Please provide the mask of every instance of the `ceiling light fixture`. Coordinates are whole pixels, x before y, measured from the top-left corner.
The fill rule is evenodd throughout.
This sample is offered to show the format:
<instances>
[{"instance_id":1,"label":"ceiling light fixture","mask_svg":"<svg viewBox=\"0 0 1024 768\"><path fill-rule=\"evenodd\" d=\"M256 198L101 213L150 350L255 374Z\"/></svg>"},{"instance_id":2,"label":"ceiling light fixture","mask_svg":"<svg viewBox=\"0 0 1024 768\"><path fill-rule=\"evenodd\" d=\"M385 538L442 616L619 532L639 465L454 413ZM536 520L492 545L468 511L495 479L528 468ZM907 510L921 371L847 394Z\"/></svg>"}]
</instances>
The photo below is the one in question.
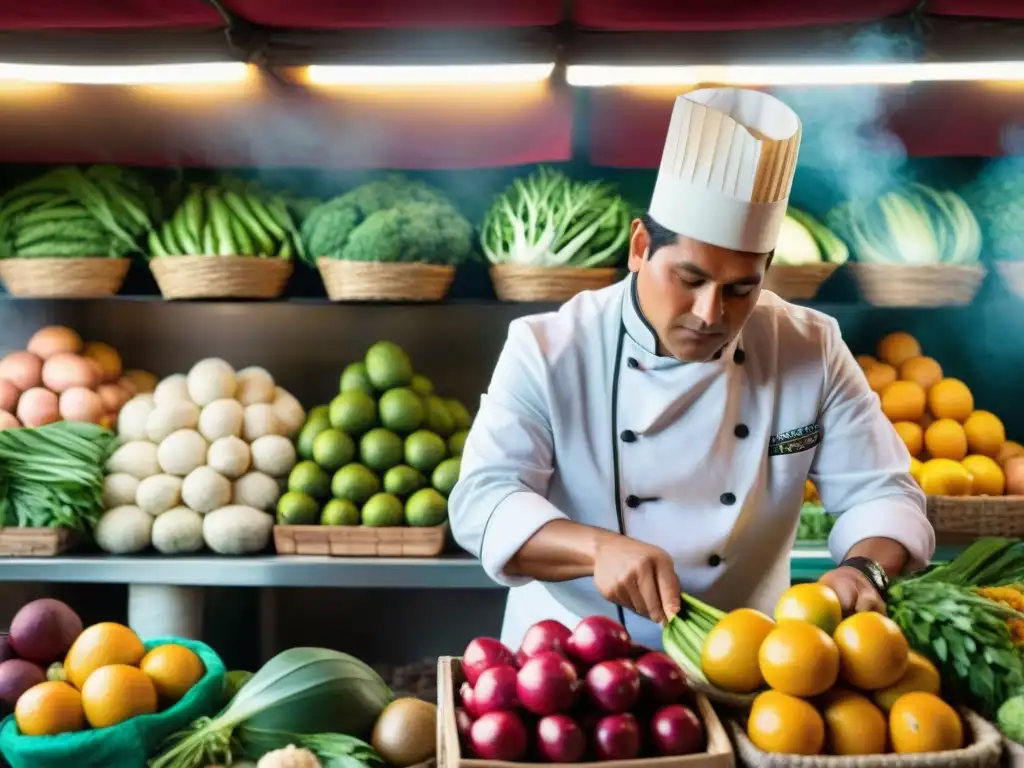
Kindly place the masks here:
<instances>
[{"instance_id":1,"label":"ceiling light fixture","mask_svg":"<svg viewBox=\"0 0 1024 768\"><path fill-rule=\"evenodd\" d=\"M85 85L192 85L240 82L249 75L249 65L239 62L211 62L146 65L57 65L0 63L0 81L9 81Z\"/></svg>"},{"instance_id":2,"label":"ceiling light fixture","mask_svg":"<svg viewBox=\"0 0 1024 768\"><path fill-rule=\"evenodd\" d=\"M313 85L398 86L421 85L478 85L531 83L544 81L551 76L555 65L551 63L407 66L314 65L307 68L307 79Z\"/></svg>"}]
</instances>

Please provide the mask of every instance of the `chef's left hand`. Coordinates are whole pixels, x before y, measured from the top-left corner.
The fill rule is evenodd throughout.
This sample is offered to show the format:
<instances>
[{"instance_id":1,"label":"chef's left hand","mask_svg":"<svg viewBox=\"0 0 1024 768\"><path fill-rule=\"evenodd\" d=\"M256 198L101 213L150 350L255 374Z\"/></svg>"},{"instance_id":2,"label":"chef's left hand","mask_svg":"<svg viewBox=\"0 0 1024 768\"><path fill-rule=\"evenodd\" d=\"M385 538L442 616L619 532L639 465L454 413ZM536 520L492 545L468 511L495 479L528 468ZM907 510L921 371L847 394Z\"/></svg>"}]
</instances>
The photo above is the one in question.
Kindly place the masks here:
<instances>
[{"instance_id":1,"label":"chef's left hand","mask_svg":"<svg viewBox=\"0 0 1024 768\"><path fill-rule=\"evenodd\" d=\"M818 581L831 588L838 596L842 607L844 616L856 613L871 611L886 614L886 606L885 602L875 587L867 577L855 568L847 567L840 567L825 573Z\"/></svg>"}]
</instances>

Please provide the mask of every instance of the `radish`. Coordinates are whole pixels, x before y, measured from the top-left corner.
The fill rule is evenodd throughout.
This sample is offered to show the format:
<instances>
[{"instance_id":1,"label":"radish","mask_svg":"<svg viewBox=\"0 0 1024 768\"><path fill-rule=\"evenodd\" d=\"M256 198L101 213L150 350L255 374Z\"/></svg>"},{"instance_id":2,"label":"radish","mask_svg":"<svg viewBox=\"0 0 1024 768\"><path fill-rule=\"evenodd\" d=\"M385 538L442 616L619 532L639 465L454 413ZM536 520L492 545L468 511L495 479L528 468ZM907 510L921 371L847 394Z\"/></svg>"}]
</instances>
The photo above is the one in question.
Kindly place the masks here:
<instances>
[{"instance_id":1,"label":"radish","mask_svg":"<svg viewBox=\"0 0 1024 768\"><path fill-rule=\"evenodd\" d=\"M607 716L601 719L596 726L594 734L594 748L598 760L628 760L636 758L640 752L641 736L639 724L633 715L626 713L621 713Z\"/></svg>"},{"instance_id":2,"label":"radish","mask_svg":"<svg viewBox=\"0 0 1024 768\"><path fill-rule=\"evenodd\" d=\"M671 756L692 754L703 750L704 736L703 727L699 719L691 709L683 705L675 704L663 708L656 712L651 721L650 726L651 737L659 755Z\"/></svg>"},{"instance_id":3,"label":"radish","mask_svg":"<svg viewBox=\"0 0 1024 768\"><path fill-rule=\"evenodd\" d=\"M571 663L555 652L549 651L527 660L518 673L516 686L518 698L523 707L536 715L549 715L568 711L575 703L580 684L575 669Z\"/></svg>"},{"instance_id":4,"label":"radish","mask_svg":"<svg viewBox=\"0 0 1024 768\"><path fill-rule=\"evenodd\" d=\"M639 672L632 662L625 659L600 662L589 670L586 677L586 684L591 697L600 709L611 714L628 712L636 705L639 699L641 685Z\"/></svg>"},{"instance_id":5,"label":"radish","mask_svg":"<svg viewBox=\"0 0 1024 768\"><path fill-rule=\"evenodd\" d=\"M462 659L462 665L465 676L470 685L475 686L477 679L482 672L491 667L506 665L515 666L515 655L498 640L488 637L479 637L472 640L465 649Z\"/></svg>"},{"instance_id":6,"label":"radish","mask_svg":"<svg viewBox=\"0 0 1024 768\"><path fill-rule=\"evenodd\" d=\"M648 652L635 661L635 667L640 675L642 688L647 696L652 702L665 705L677 703L686 693L688 689L686 682L679 667L666 654L658 652Z\"/></svg>"},{"instance_id":7,"label":"radish","mask_svg":"<svg viewBox=\"0 0 1024 768\"><path fill-rule=\"evenodd\" d=\"M517 658L521 666L528 659L548 651L552 651L566 657L569 657L568 642L572 634L571 630L555 620L542 620L529 628L525 634L518 653Z\"/></svg>"},{"instance_id":8,"label":"radish","mask_svg":"<svg viewBox=\"0 0 1024 768\"><path fill-rule=\"evenodd\" d=\"M517 672L515 668L506 665L492 667L481 673L473 690L472 700L473 704L473 709L478 717L491 712L516 710L519 705L517 693Z\"/></svg>"},{"instance_id":9,"label":"radish","mask_svg":"<svg viewBox=\"0 0 1024 768\"><path fill-rule=\"evenodd\" d=\"M570 651L575 658L588 665L592 665L604 661L628 657L632 646L632 642L625 628L620 624L607 617L598 615L583 619L573 631L569 640Z\"/></svg>"},{"instance_id":10,"label":"radish","mask_svg":"<svg viewBox=\"0 0 1024 768\"><path fill-rule=\"evenodd\" d=\"M542 718L537 725L536 734L536 744L538 753L544 760L554 763L577 763L583 760L586 750L586 738L580 726L569 716L562 714L557 714Z\"/></svg>"},{"instance_id":11,"label":"radish","mask_svg":"<svg viewBox=\"0 0 1024 768\"><path fill-rule=\"evenodd\" d=\"M516 761L525 755L528 743L527 731L521 719L515 713L502 711L485 714L473 723L470 730L470 745L476 757L483 760Z\"/></svg>"}]
</instances>

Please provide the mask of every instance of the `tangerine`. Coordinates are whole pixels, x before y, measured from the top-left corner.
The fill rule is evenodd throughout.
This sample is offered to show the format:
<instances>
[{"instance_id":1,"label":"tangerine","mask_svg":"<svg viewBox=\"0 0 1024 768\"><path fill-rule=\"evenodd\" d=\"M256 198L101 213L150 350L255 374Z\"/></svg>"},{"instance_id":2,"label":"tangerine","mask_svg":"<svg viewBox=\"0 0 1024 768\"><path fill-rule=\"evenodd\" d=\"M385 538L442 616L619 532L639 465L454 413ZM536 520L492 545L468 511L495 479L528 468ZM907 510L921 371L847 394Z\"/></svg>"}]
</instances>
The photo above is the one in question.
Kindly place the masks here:
<instances>
[{"instance_id":1,"label":"tangerine","mask_svg":"<svg viewBox=\"0 0 1024 768\"><path fill-rule=\"evenodd\" d=\"M989 411L978 410L971 413L964 423L964 429L970 452L994 458L998 456L1006 439L1005 427L1000 419Z\"/></svg>"},{"instance_id":2,"label":"tangerine","mask_svg":"<svg viewBox=\"0 0 1024 768\"><path fill-rule=\"evenodd\" d=\"M87 679L81 690L81 696L85 717L91 727L102 728L115 725L137 716L157 712L157 691L149 677L136 667L123 664L113 664L96 669Z\"/></svg>"},{"instance_id":3,"label":"tangerine","mask_svg":"<svg viewBox=\"0 0 1024 768\"><path fill-rule=\"evenodd\" d=\"M920 424L912 421L898 421L892 425L899 436L904 443L911 456L915 457L921 454L924 446L924 431Z\"/></svg>"},{"instance_id":4,"label":"tangerine","mask_svg":"<svg viewBox=\"0 0 1024 768\"><path fill-rule=\"evenodd\" d=\"M959 462L948 459L931 459L923 464L920 475L920 485L926 495L966 496L972 492L973 480L969 471Z\"/></svg>"},{"instance_id":5,"label":"tangerine","mask_svg":"<svg viewBox=\"0 0 1024 768\"><path fill-rule=\"evenodd\" d=\"M956 711L936 695L923 692L909 692L896 700L889 714L889 733L893 751L899 754L941 752L959 749L963 746L964 738L963 725Z\"/></svg>"},{"instance_id":6,"label":"tangerine","mask_svg":"<svg viewBox=\"0 0 1024 768\"><path fill-rule=\"evenodd\" d=\"M906 421L916 421L924 415L926 407L927 391L919 384L912 381L895 381L883 389L881 393L881 408L891 422Z\"/></svg>"},{"instance_id":7,"label":"tangerine","mask_svg":"<svg viewBox=\"0 0 1024 768\"><path fill-rule=\"evenodd\" d=\"M815 755L821 753L825 743L825 726L823 718L811 704L799 698L776 691L765 691L757 696L752 703L747 726L748 736L755 746L767 753L802 755Z\"/></svg>"},{"instance_id":8,"label":"tangerine","mask_svg":"<svg viewBox=\"0 0 1024 768\"><path fill-rule=\"evenodd\" d=\"M862 354L855 357L856 361L861 368L865 370L874 365L878 364L879 361L873 355Z\"/></svg>"},{"instance_id":9,"label":"tangerine","mask_svg":"<svg viewBox=\"0 0 1024 768\"><path fill-rule=\"evenodd\" d=\"M908 664L906 672L896 683L888 687L875 691L873 697L876 704L885 712L889 712L896 701L906 693L917 691L939 695L940 691L940 676L934 664L925 657L914 651L910 651L908 655Z\"/></svg>"},{"instance_id":10,"label":"tangerine","mask_svg":"<svg viewBox=\"0 0 1024 768\"><path fill-rule=\"evenodd\" d=\"M924 445L930 457L960 461L968 454L968 444L964 429L957 421L947 418L941 418L929 425L924 432Z\"/></svg>"},{"instance_id":11,"label":"tangerine","mask_svg":"<svg viewBox=\"0 0 1024 768\"><path fill-rule=\"evenodd\" d=\"M729 613L710 630L701 651L701 667L709 682L722 690L738 693L750 693L761 687L764 683L758 660L759 649L763 641L775 627L773 620L761 612L747 608L740 608Z\"/></svg>"},{"instance_id":12,"label":"tangerine","mask_svg":"<svg viewBox=\"0 0 1024 768\"><path fill-rule=\"evenodd\" d=\"M827 752L831 755L853 755L880 754L886 751L888 732L886 717L879 708L863 695L849 690L838 688L828 693L822 707L822 713L826 728Z\"/></svg>"},{"instance_id":13,"label":"tangerine","mask_svg":"<svg viewBox=\"0 0 1024 768\"><path fill-rule=\"evenodd\" d=\"M877 393L880 393L887 387L897 380L897 372L894 367L885 363L878 363L865 370L865 374L870 388Z\"/></svg>"},{"instance_id":14,"label":"tangerine","mask_svg":"<svg viewBox=\"0 0 1024 768\"><path fill-rule=\"evenodd\" d=\"M829 587L821 583L811 582L792 586L783 593L775 606L774 617L777 623L789 619L807 622L816 626L831 635L842 619L842 605L836 593Z\"/></svg>"},{"instance_id":15,"label":"tangerine","mask_svg":"<svg viewBox=\"0 0 1024 768\"><path fill-rule=\"evenodd\" d=\"M829 635L817 626L803 621L787 620L779 623L761 644L758 657L761 673L769 686L777 691L799 697L811 697L825 692L834 685L838 677L840 665L840 656L836 644Z\"/></svg>"},{"instance_id":16,"label":"tangerine","mask_svg":"<svg viewBox=\"0 0 1024 768\"><path fill-rule=\"evenodd\" d=\"M197 654L182 645L174 644L167 644L159 646L148 652L139 665L141 671L148 676L153 683L159 698L166 704L173 704L182 698L205 674L205 666Z\"/></svg>"},{"instance_id":17,"label":"tangerine","mask_svg":"<svg viewBox=\"0 0 1024 768\"><path fill-rule=\"evenodd\" d=\"M101 667L119 664L137 666L145 654L145 647L136 633L126 626L111 622L102 622L86 628L73 643L65 658L64 667L67 680L80 690L93 672Z\"/></svg>"},{"instance_id":18,"label":"tangerine","mask_svg":"<svg viewBox=\"0 0 1024 768\"><path fill-rule=\"evenodd\" d=\"M908 667L909 645L899 626L889 618L874 612L865 612L851 615L841 623L834 634L834 639L838 649L843 678L854 687L867 691L886 688L896 683L905 673Z\"/></svg>"},{"instance_id":19,"label":"tangerine","mask_svg":"<svg viewBox=\"0 0 1024 768\"><path fill-rule=\"evenodd\" d=\"M999 496L1004 495L1006 484L1005 472L996 460L985 455L969 455L961 463L971 475L972 479L971 493L976 495Z\"/></svg>"},{"instance_id":20,"label":"tangerine","mask_svg":"<svg viewBox=\"0 0 1024 768\"><path fill-rule=\"evenodd\" d=\"M919 342L910 334L903 332L893 332L882 338L877 349L879 359L893 366L898 366L910 359L921 355L921 348Z\"/></svg>"},{"instance_id":21,"label":"tangerine","mask_svg":"<svg viewBox=\"0 0 1024 768\"><path fill-rule=\"evenodd\" d=\"M915 382L927 390L943 379L943 372L939 363L932 358L924 356L917 356L905 360L899 367L899 379Z\"/></svg>"},{"instance_id":22,"label":"tangerine","mask_svg":"<svg viewBox=\"0 0 1024 768\"><path fill-rule=\"evenodd\" d=\"M24 692L17 700L15 708L15 721L20 733L27 736L53 735L82 730L85 724L81 695L76 689L64 682L48 681L33 686Z\"/></svg>"},{"instance_id":23,"label":"tangerine","mask_svg":"<svg viewBox=\"0 0 1024 768\"><path fill-rule=\"evenodd\" d=\"M972 393L965 383L955 378L944 378L928 390L928 407L932 415L938 419L952 419L958 422L964 422L974 410L974 401Z\"/></svg>"}]
</instances>

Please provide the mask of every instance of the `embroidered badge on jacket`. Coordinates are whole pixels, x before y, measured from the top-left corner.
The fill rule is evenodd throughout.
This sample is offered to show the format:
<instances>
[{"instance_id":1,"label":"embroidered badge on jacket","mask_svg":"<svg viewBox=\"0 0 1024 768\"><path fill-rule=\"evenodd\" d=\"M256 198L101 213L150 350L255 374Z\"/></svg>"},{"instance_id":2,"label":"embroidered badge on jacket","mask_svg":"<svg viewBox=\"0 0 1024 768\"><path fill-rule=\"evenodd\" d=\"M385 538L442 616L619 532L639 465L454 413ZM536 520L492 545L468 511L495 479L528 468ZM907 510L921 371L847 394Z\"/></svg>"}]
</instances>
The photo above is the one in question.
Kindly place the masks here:
<instances>
[{"instance_id":1,"label":"embroidered badge on jacket","mask_svg":"<svg viewBox=\"0 0 1024 768\"><path fill-rule=\"evenodd\" d=\"M822 430L820 424L814 423L782 433L771 438L769 442L769 456L777 456L793 454L806 451L815 448L822 440Z\"/></svg>"}]
</instances>

